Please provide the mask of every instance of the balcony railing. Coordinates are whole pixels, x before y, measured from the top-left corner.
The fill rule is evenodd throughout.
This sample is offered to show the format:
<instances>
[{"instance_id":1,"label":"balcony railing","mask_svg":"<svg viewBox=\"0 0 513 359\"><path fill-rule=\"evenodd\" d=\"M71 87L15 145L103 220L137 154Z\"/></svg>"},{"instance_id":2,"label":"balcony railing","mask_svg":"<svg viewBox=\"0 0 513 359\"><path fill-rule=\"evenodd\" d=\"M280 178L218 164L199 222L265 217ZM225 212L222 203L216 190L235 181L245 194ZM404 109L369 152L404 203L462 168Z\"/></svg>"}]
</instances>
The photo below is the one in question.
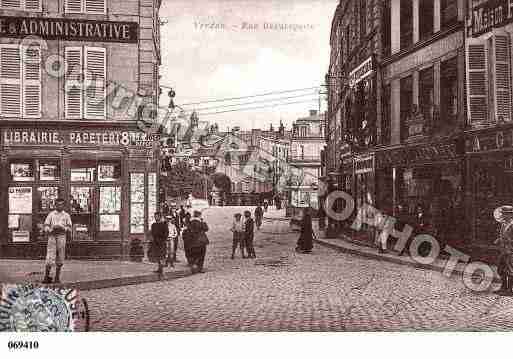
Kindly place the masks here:
<instances>
[{"instance_id":1,"label":"balcony railing","mask_svg":"<svg viewBox=\"0 0 513 359\"><path fill-rule=\"evenodd\" d=\"M290 162L321 162L321 159L320 155L316 155L318 156L290 156L289 159Z\"/></svg>"}]
</instances>

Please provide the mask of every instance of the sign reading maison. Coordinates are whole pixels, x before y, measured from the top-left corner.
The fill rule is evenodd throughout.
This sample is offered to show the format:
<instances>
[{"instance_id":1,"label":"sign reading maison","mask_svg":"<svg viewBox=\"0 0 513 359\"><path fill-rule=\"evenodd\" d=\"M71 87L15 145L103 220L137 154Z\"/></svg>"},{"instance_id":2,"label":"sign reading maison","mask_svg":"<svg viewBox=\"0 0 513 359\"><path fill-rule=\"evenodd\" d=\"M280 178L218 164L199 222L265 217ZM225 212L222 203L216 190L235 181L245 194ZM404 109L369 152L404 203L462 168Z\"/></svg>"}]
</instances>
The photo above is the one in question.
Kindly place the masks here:
<instances>
[{"instance_id":1,"label":"sign reading maison","mask_svg":"<svg viewBox=\"0 0 513 359\"><path fill-rule=\"evenodd\" d=\"M92 41L105 42L135 43L138 41L139 31L138 23L132 22L122 22L100 21L77 19L49 18L36 18L16 17L0 16L0 37L23 38L27 36L36 36L46 40Z\"/></svg>"},{"instance_id":2,"label":"sign reading maison","mask_svg":"<svg viewBox=\"0 0 513 359\"><path fill-rule=\"evenodd\" d=\"M472 3L472 7L471 11L472 21L469 30L474 37L489 31L494 27L501 26L512 21L513 21L513 0L474 0Z\"/></svg>"}]
</instances>

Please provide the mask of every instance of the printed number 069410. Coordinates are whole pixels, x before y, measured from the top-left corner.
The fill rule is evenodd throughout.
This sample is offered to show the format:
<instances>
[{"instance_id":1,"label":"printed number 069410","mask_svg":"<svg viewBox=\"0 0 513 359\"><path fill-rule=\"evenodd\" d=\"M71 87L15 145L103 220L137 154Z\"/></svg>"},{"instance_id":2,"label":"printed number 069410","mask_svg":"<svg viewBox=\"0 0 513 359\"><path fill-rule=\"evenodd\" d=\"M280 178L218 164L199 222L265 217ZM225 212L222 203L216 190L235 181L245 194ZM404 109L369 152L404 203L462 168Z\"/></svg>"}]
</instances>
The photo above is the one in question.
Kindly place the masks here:
<instances>
[{"instance_id":1,"label":"printed number 069410","mask_svg":"<svg viewBox=\"0 0 513 359\"><path fill-rule=\"evenodd\" d=\"M14 350L21 349L38 349L39 345L38 341L9 341L8 344L8 349Z\"/></svg>"}]
</instances>

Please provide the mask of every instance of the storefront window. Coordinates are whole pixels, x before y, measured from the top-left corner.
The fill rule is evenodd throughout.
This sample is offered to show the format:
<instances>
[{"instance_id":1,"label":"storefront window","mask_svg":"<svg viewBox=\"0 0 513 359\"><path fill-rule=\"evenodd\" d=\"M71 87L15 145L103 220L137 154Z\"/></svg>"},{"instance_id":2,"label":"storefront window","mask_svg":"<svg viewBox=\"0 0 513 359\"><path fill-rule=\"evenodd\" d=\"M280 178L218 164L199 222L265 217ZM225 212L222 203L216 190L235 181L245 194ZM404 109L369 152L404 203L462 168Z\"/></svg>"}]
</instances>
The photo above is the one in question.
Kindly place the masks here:
<instances>
[{"instance_id":1,"label":"storefront window","mask_svg":"<svg viewBox=\"0 0 513 359\"><path fill-rule=\"evenodd\" d=\"M30 242L30 237L32 230L32 187L9 187L8 205L9 209L8 220L8 228L12 237L12 242Z\"/></svg>"},{"instance_id":2,"label":"storefront window","mask_svg":"<svg viewBox=\"0 0 513 359\"><path fill-rule=\"evenodd\" d=\"M144 233L145 194L144 177L144 173L131 173L130 176L130 233L136 234L137 233Z\"/></svg>"},{"instance_id":3,"label":"storefront window","mask_svg":"<svg viewBox=\"0 0 513 359\"><path fill-rule=\"evenodd\" d=\"M20 181L18 182L27 181L34 181L34 166L33 161L13 160L10 164L10 169L11 181Z\"/></svg>"},{"instance_id":4,"label":"storefront window","mask_svg":"<svg viewBox=\"0 0 513 359\"><path fill-rule=\"evenodd\" d=\"M406 124L411 115L412 110L413 98L412 76L411 75L400 80L400 101L401 123L401 140L407 139L408 129Z\"/></svg>"},{"instance_id":5,"label":"storefront window","mask_svg":"<svg viewBox=\"0 0 513 359\"><path fill-rule=\"evenodd\" d=\"M37 210L38 211L35 215L36 228L36 232L35 234L38 240L42 241L45 240L44 223L48 215L51 211L55 209L55 203L59 195L59 187L37 187L37 201L38 205Z\"/></svg>"},{"instance_id":6,"label":"storefront window","mask_svg":"<svg viewBox=\"0 0 513 359\"><path fill-rule=\"evenodd\" d=\"M434 0L423 0L419 2L419 36L421 40L427 38L433 34L434 16Z\"/></svg>"},{"instance_id":7,"label":"storefront window","mask_svg":"<svg viewBox=\"0 0 513 359\"><path fill-rule=\"evenodd\" d=\"M458 111L458 97L457 58L454 58L441 63L440 84L440 107L441 105L440 112L441 122L444 124L455 124L457 119Z\"/></svg>"},{"instance_id":8,"label":"storefront window","mask_svg":"<svg viewBox=\"0 0 513 359\"><path fill-rule=\"evenodd\" d=\"M433 118L434 108L434 92L433 67L423 70L419 74L419 92L420 108L421 114L424 119L424 124L430 124Z\"/></svg>"},{"instance_id":9,"label":"storefront window","mask_svg":"<svg viewBox=\"0 0 513 359\"><path fill-rule=\"evenodd\" d=\"M95 168L96 166L94 161L72 161L71 168L71 182L93 182L95 178Z\"/></svg>"},{"instance_id":10,"label":"storefront window","mask_svg":"<svg viewBox=\"0 0 513 359\"><path fill-rule=\"evenodd\" d=\"M441 6L440 12L441 16L441 25L442 29L444 29L456 23L457 23L458 9L457 0L441 0L440 6Z\"/></svg>"},{"instance_id":11,"label":"storefront window","mask_svg":"<svg viewBox=\"0 0 513 359\"><path fill-rule=\"evenodd\" d=\"M100 187L100 199L99 203L100 207L99 209L100 217L100 231L120 231L119 218L121 207L121 187Z\"/></svg>"},{"instance_id":12,"label":"storefront window","mask_svg":"<svg viewBox=\"0 0 513 359\"><path fill-rule=\"evenodd\" d=\"M93 236L92 190L92 187L77 187L71 186L71 209L73 228L73 239L78 240L92 240Z\"/></svg>"},{"instance_id":13,"label":"storefront window","mask_svg":"<svg viewBox=\"0 0 513 359\"><path fill-rule=\"evenodd\" d=\"M39 160L38 167L39 165L39 179L42 181L55 181L60 179L60 164L58 160Z\"/></svg>"},{"instance_id":14,"label":"storefront window","mask_svg":"<svg viewBox=\"0 0 513 359\"><path fill-rule=\"evenodd\" d=\"M386 85L383 90L382 111L381 137L381 144L390 144L391 138L391 89L390 85Z\"/></svg>"},{"instance_id":15,"label":"storefront window","mask_svg":"<svg viewBox=\"0 0 513 359\"><path fill-rule=\"evenodd\" d=\"M101 182L115 181L121 178L121 166L119 162L115 162L111 163L103 162L105 163L100 163L98 166L98 181Z\"/></svg>"}]
</instances>

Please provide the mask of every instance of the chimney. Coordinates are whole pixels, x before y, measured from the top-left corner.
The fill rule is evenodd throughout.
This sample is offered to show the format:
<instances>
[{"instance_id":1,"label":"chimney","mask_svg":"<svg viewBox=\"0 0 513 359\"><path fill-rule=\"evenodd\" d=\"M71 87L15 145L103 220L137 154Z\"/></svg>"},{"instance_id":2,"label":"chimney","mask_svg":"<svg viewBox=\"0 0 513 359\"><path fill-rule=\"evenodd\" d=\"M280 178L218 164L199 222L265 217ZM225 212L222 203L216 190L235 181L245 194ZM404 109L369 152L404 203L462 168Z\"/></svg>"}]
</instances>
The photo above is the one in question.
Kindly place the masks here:
<instances>
[{"instance_id":1,"label":"chimney","mask_svg":"<svg viewBox=\"0 0 513 359\"><path fill-rule=\"evenodd\" d=\"M309 111L310 115L311 116L316 116L317 114L317 110L311 110Z\"/></svg>"}]
</instances>

